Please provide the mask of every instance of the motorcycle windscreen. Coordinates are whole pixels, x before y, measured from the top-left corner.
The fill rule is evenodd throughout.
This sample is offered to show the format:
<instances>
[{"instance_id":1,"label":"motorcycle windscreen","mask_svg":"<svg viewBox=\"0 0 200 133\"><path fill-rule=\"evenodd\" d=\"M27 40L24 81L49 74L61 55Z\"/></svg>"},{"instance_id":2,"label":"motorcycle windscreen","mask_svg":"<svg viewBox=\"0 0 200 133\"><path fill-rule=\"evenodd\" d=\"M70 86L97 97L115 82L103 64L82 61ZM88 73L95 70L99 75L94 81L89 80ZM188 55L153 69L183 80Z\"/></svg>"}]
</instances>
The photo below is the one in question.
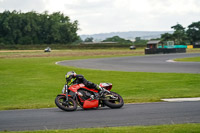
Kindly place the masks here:
<instances>
[{"instance_id":1,"label":"motorcycle windscreen","mask_svg":"<svg viewBox=\"0 0 200 133\"><path fill-rule=\"evenodd\" d=\"M99 100L94 100L96 99L89 101L90 100L85 100L84 105L83 103L83 108L86 109L93 108L97 108L99 105Z\"/></svg>"}]
</instances>

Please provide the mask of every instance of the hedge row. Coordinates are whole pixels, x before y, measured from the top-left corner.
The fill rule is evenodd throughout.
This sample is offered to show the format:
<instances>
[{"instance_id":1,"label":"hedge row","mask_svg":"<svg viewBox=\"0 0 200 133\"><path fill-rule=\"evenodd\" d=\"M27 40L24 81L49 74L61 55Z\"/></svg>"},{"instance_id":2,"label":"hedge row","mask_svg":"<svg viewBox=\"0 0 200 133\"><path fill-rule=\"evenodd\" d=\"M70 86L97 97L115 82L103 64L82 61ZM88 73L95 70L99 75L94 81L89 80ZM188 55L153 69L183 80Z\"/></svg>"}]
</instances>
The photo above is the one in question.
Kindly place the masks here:
<instances>
[{"instance_id":1,"label":"hedge row","mask_svg":"<svg viewBox=\"0 0 200 133\"><path fill-rule=\"evenodd\" d=\"M45 49L46 47L50 47L52 49L101 49L118 48L128 48L131 46L127 44L128 45L114 44L94 44L96 45L90 44L92 45L87 44L86 46L86 44L82 45L77 44L63 45L65 44L61 45L52 44L50 45L46 44L38 45L6 45L0 44L0 50L4 49L17 50L32 50Z\"/></svg>"}]
</instances>

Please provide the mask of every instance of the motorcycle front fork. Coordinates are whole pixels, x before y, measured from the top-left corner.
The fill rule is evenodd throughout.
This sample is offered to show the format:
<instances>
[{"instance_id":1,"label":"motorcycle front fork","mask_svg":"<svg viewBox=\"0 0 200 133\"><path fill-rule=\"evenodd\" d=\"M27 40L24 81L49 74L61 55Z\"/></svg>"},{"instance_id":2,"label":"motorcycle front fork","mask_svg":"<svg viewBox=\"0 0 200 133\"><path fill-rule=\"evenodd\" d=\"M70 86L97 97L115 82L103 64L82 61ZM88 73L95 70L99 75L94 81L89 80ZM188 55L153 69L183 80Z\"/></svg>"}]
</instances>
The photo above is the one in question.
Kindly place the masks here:
<instances>
[{"instance_id":1,"label":"motorcycle front fork","mask_svg":"<svg viewBox=\"0 0 200 133\"><path fill-rule=\"evenodd\" d=\"M68 87L66 83L65 86L65 91L64 91L66 95L66 99L65 102L68 103Z\"/></svg>"}]
</instances>

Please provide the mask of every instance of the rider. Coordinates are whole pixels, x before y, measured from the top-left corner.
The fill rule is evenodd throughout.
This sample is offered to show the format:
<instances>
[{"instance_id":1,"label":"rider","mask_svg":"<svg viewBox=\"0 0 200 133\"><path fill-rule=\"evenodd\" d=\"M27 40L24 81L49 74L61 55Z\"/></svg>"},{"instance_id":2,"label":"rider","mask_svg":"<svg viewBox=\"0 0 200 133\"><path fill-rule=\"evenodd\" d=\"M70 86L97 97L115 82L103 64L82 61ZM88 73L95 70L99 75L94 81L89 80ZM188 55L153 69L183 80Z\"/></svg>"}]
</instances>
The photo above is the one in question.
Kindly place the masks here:
<instances>
[{"instance_id":1,"label":"rider","mask_svg":"<svg viewBox=\"0 0 200 133\"><path fill-rule=\"evenodd\" d=\"M66 83L68 87L74 84L78 84L83 83L86 87L90 88L94 88L94 89L98 90L99 94L102 95L106 90L107 92L107 90L103 88L98 85L91 82L85 79L83 75L77 75L74 71L71 71L67 72L65 76L66 79Z\"/></svg>"}]
</instances>

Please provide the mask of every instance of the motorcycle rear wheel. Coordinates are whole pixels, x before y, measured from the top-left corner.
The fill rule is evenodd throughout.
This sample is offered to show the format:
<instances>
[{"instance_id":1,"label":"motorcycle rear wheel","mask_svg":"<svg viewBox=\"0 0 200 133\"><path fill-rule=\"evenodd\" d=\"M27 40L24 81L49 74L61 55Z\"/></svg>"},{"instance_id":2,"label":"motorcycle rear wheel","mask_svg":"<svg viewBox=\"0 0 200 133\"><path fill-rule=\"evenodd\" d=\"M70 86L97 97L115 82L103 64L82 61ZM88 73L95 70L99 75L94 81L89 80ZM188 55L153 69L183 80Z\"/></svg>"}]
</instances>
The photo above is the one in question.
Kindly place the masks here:
<instances>
[{"instance_id":1,"label":"motorcycle rear wheel","mask_svg":"<svg viewBox=\"0 0 200 133\"><path fill-rule=\"evenodd\" d=\"M56 106L62 110L67 111L75 111L77 108L77 104L75 100L69 97L68 99L68 103L66 103L66 97L64 96L57 96L55 100L55 102Z\"/></svg>"},{"instance_id":2,"label":"motorcycle rear wheel","mask_svg":"<svg viewBox=\"0 0 200 133\"><path fill-rule=\"evenodd\" d=\"M113 94L113 96L118 98L119 99L115 100L110 97L111 98L107 100L103 100L103 103L107 106L114 109L115 108L121 108L124 104L123 98L118 94L114 92L109 92L111 93L112 96ZM105 94L106 95L104 96L109 95L111 94Z\"/></svg>"}]
</instances>

